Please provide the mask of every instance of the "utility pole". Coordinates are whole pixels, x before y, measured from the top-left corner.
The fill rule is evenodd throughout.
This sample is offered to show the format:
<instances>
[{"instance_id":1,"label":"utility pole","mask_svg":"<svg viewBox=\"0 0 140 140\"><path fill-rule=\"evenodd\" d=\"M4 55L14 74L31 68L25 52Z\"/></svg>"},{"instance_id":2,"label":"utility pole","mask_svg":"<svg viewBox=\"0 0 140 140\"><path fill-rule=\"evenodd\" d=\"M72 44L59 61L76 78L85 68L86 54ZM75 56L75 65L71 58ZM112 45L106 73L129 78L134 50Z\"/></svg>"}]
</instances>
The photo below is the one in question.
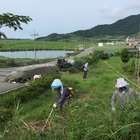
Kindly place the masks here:
<instances>
[{"instance_id":1,"label":"utility pole","mask_svg":"<svg viewBox=\"0 0 140 140\"><path fill-rule=\"evenodd\" d=\"M35 56L35 60L37 60L36 57L36 47L35 44L36 46L35 41L36 36L40 36L37 34L35 34L35 30L34 29L34 34L31 34L31 36L34 36L34 50Z\"/></svg>"}]
</instances>

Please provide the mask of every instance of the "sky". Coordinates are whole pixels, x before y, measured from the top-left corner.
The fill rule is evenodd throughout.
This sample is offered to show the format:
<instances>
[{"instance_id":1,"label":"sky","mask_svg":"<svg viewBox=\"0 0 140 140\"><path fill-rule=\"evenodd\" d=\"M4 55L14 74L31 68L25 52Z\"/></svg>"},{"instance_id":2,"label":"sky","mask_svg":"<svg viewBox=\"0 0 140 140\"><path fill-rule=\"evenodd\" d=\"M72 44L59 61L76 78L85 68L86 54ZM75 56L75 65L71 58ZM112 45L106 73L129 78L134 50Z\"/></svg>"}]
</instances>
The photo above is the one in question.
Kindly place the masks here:
<instances>
[{"instance_id":1,"label":"sky","mask_svg":"<svg viewBox=\"0 0 140 140\"><path fill-rule=\"evenodd\" d=\"M6 13L8 12L17 15L31 16L29 17L33 20L27 24L21 24L23 29L24 30L16 30L6 27L4 27L0 28L0 31L5 33L8 39L9 38L19 38L28 39L26 38L33 39L39 37L44 37L49 35L53 33L64 34L74 32L74 31L90 29L98 25L109 24L111 24L119 20L127 17L131 15L135 15L140 14L140 0L11 0L13 1L5 0L0 0L0 14Z\"/></svg>"}]
</instances>

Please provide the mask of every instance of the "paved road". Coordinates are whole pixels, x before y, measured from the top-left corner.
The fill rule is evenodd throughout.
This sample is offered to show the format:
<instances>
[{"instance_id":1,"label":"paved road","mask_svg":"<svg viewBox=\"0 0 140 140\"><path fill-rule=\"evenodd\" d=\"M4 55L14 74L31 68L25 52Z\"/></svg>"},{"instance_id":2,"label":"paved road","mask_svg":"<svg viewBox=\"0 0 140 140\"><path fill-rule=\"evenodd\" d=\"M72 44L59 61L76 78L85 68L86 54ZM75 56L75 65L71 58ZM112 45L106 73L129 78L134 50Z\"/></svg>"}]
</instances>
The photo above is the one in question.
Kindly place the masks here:
<instances>
[{"instance_id":1,"label":"paved road","mask_svg":"<svg viewBox=\"0 0 140 140\"><path fill-rule=\"evenodd\" d=\"M14 83L6 83L1 81L5 78L6 75L10 73L17 68L1 68L0 71L0 95L1 95L7 92L13 90L21 88L19 87L24 87L25 85L24 84Z\"/></svg>"},{"instance_id":2,"label":"paved road","mask_svg":"<svg viewBox=\"0 0 140 140\"><path fill-rule=\"evenodd\" d=\"M24 87L25 85L26 84L12 83L8 83L2 82L2 79L4 79L6 75L17 69L17 67L14 67L10 68L1 68L0 71L0 95L4 94L12 90L18 89ZM90 54L91 52L92 50L93 52L93 47L89 48L88 48L84 50L84 51L79 54L75 56L72 56L69 58L66 59L73 59L75 57L83 57ZM48 62L51 64L56 64L56 61L52 61L54 62ZM40 63L39 65L41 65Z\"/></svg>"}]
</instances>

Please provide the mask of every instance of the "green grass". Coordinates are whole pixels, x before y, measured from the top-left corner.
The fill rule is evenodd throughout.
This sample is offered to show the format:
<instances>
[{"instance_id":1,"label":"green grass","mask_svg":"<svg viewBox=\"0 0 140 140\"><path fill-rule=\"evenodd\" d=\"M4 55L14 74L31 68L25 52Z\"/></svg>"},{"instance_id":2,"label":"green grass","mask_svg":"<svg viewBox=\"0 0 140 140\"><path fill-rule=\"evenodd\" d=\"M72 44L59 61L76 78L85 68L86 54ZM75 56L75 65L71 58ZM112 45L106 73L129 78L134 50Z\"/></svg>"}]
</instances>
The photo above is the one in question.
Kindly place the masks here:
<instances>
[{"instance_id":1,"label":"green grass","mask_svg":"<svg viewBox=\"0 0 140 140\"><path fill-rule=\"evenodd\" d=\"M0 44L3 44L3 46L0 50L5 50L3 51L8 50L34 50L34 46L37 50L65 50L65 49L69 50L73 50L78 49L76 48L80 45L83 45L85 47L90 47L98 43L87 42L83 42L73 41L69 42L59 41L55 42L51 41L53 42L47 41L42 41L26 40L0 40Z\"/></svg>"},{"instance_id":2,"label":"green grass","mask_svg":"<svg viewBox=\"0 0 140 140\"><path fill-rule=\"evenodd\" d=\"M114 140L125 139L125 138L129 139L129 136L136 138L136 137L140 138L138 133L140 133L138 129L140 125L138 122L134 122L138 119L135 114L137 114L139 109L139 103L133 105L125 110L118 109L115 113L111 111L111 105L110 107L111 98L112 94L115 89L116 79L122 76L115 72L102 61L100 61L97 65L91 66L86 79L82 79L84 73L80 72L76 74L64 73L62 76L62 80L65 85L72 86L75 91L75 95L73 99L72 98L68 107L67 105L66 111L67 117L65 118L59 116L60 112L59 107L54 111L50 121L51 127L51 132L44 133L45 137L46 138L51 140L52 138L58 140L62 139L71 140L75 140L79 139L85 140L102 139L107 140L109 139ZM21 109L19 118L25 122L26 122L29 127L31 123L41 120L45 122L51 110L50 106L55 102L56 93L51 91L51 89L45 91L45 93L40 95L40 97L31 101L26 104L20 104ZM118 71L124 74L123 70L121 68L120 63L120 58L116 57L112 57L106 62L111 65ZM135 137L131 132L135 131ZM39 130L34 134L38 134L40 130ZM130 76L131 80L136 80L131 77ZM29 133L33 135L34 131ZM43 137L36 137L40 139ZM133 88L136 89L136 87Z\"/></svg>"},{"instance_id":3,"label":"green grass","mask_svg":"<svg viewBox=\"0 0 140 140\"><path fill-rule=\"evenodd\" d=\"M75 74L67 73L62 74L61 79L65 85L73 87L75 92L74 97L70 100L70 104L65 108L66 114L64 118L60 116L60 109L58 108L54 111L49 122L51 126L51 132L45 132L40 136L41 130L36 128L35 126L31 126L32 123L39 121L45 122L51 110L51 106L56 100L56 93L52 92L51 88L43 93L37 98L30 101L25 104L20 104L18 110L16 111L18 115L17 119L20 126L15 128L13 127L8 128L9 132L4 135L3 140L20 139L27 140L25 139L34 140L47 140L45 139L52 140L63 140L61 139L70 140L123 140L127 139L128 140L132 139L136 140L140 138L140 133L139 129L140 125L140 103L138 99L132 104L131 104L124 109L118 106L116 112L112 112L110 104L112 95L115 89L116 79L123 75L136 84L137 80L134 76L127 73L122 69L123 64L121 61L120 57L112 57L108 60L104 61L100 60L98 64L94 64L93 66L90 66L90 71L88 72L87 79L83 79L83 71ZM134 90L138 90L136 86L129 82L131 88L132 86ZM131 59L128 64L131 65L132 61ZM21 122L21 120L25 122L25 124ZM105 64L108 63L111 67ZM111 49L110 46L107 50ZM112 66L116 71L111 68ZM26 129L29 127L31 129ZM118 71L119 73L115 72Z\"/></svg>"},{"instance_id":4,"label":"green grass","mask_svg":"<svg viewBox=\"0 0 140 140\"><path fill-rule=\"evenodd\" d=\"M132 48L129 46L124 45L126 44L114 45L106 45L105 43L105 45L101 47L95 46L94 49L96 51L104 51L105 53L112 52L120 52L122 49L127 48Z\"/></svg>"}]
</instances>

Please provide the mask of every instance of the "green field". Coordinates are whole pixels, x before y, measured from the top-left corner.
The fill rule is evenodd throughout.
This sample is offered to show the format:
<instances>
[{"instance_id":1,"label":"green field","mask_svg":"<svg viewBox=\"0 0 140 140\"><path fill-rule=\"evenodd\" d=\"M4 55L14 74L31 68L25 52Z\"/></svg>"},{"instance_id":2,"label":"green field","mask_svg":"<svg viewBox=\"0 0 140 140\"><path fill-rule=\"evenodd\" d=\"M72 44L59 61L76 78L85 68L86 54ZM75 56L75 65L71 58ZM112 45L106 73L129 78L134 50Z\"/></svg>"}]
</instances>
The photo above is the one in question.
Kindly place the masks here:
<instances>
[{"instance_id":1,"label":"green field","mask_svg":"<svg viewBox=\"0 0 140 140\"><path fill-rule=\"evenodd\" d=\"M92 42L90 41L85 42L71 41L68 42L64 41L59 41L55 42L49 41L42 41L26 40L0 40L0 44L2 44L2 48L1 46L0 51L5 51L9 50L11 51L30 50L35 50L33 49L40 50L77 50L80 46L85 48L90 47L94 47L94 50L97 51L112 52L116 52L122 50L124 48L129 48L131 47L124 45L126 44L112 45L106 45L105 42L103 47L98 47L98 42L96 40Z\"/></svg>"},{"instance_id":2,"label":"green field","mask_svg":"<svg viewBox=\"0 0 140 140\"><path fill-rule=\"evenodd\" d=\"M26 40L0 40L0 44L4 45L2 46L4 47L0 48L1 51L10 50L34 50L34 46L37 50L64 50L64 49L73 50L77 49L78 46L90 47L94 45L96 45L96 43L90 42L79 42L73 41L69 42L59 41L57 42L43 41Z\"/></svg>"},{"instance_id":3,"label":"green field","mask_svg":"<svg viewBox=\"0 0 140 140\"><path fill-rule=\"evenodd\" d=\"M130 47L123 44L119 45L105 45L102 47L95 46L94 49L96 51L104 51L105 53L110 52L118 52L125 48L130 48Z\"/></svg>"}]
</instances>

